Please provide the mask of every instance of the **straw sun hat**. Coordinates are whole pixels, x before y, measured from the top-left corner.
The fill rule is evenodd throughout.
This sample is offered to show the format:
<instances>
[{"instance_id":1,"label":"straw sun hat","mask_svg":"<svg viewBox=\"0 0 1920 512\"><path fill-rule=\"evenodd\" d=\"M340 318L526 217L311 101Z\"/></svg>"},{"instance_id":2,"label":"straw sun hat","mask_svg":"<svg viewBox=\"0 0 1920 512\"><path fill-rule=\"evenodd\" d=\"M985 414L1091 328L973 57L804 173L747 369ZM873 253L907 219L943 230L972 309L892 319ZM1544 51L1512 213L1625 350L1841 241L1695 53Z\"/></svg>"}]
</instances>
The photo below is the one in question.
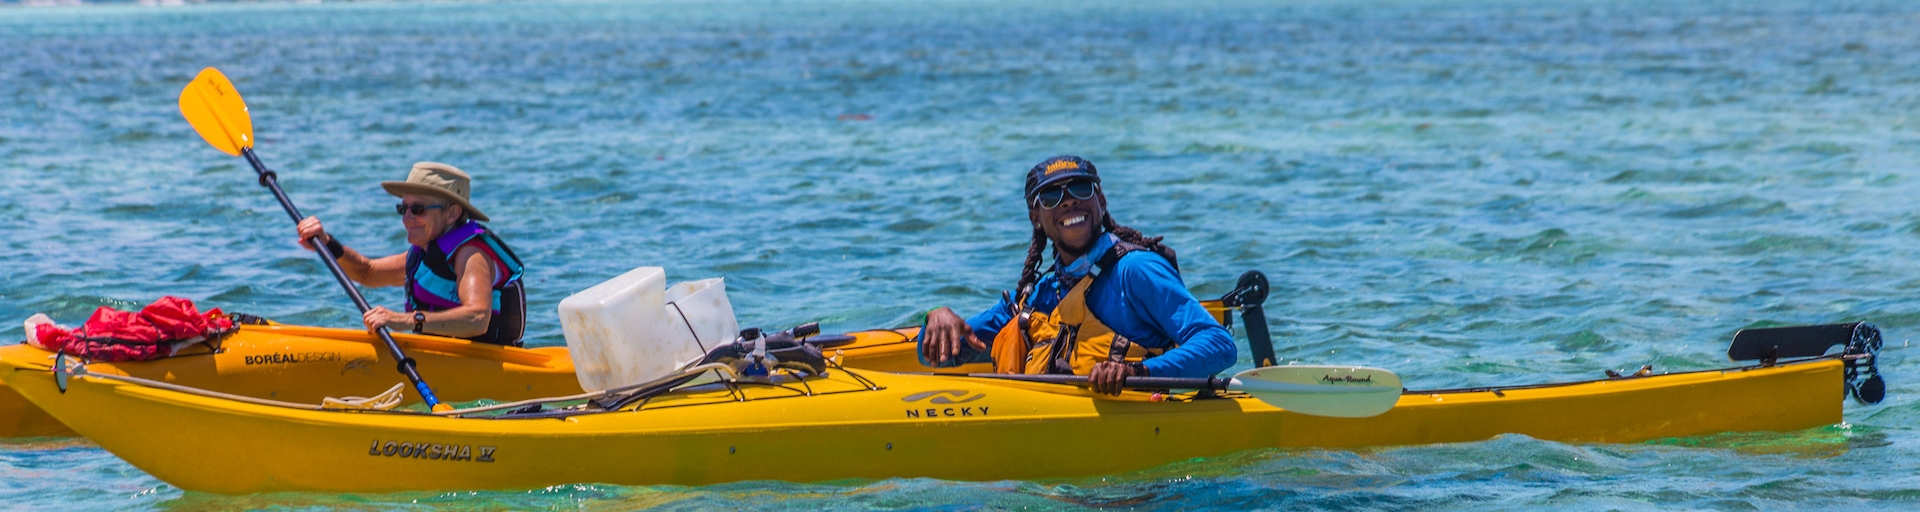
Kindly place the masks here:
<instances>
[{"instance_id":1,"label":"straw sun hat","mask_svg":"<svg viewBox=\"0 0 1920 512\"><path fill-rule=\"evenodd\" d=\"M401 196L406 194L425 195L439 197L462 207L471 219L481 221L488 221L488 217L470 203L471 178L467 173L451 165L434 162L419 162L414 164L405 181L385 181L380 184L390 195Z\"/></svg>"}]
</instances>

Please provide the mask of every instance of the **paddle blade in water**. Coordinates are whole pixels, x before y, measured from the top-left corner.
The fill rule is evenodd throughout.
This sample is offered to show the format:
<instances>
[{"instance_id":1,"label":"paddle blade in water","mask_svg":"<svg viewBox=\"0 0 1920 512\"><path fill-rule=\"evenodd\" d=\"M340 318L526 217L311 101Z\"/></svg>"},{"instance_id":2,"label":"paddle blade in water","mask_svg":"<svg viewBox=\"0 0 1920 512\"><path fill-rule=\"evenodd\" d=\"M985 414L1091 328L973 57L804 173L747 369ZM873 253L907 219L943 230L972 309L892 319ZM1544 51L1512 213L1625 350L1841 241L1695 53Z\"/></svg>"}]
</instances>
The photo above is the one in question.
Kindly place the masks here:
<instances>
[{"instance_id":1,"label":"paddle blade in water","mask_svg":"<svg viewBox=\"0 0 1920 512\"><path fill-rule=\"evenodd\" d=\"M1334 417L1369 417L1385 413L1396 404L1403 390L1400 379L1390 371L1376 368L1341 366L1277 366L1247 370L1235 375L1228 389L1245 392L1272 405L1304 414Z\"/></svg>"},{"instance_id":2,"label":"paddle blade in water","mask_svg":"<svg viewBox=\"0 0 1920 512\"><path fill-rule=\"evenodd\" d=\"M253 129L246 105L228 78L215 67L204 68L183 90L179 99L180 110L190 124L209 144L226 153L237 156L244 150L253 146Z\"/></svg>"}]
</instances>

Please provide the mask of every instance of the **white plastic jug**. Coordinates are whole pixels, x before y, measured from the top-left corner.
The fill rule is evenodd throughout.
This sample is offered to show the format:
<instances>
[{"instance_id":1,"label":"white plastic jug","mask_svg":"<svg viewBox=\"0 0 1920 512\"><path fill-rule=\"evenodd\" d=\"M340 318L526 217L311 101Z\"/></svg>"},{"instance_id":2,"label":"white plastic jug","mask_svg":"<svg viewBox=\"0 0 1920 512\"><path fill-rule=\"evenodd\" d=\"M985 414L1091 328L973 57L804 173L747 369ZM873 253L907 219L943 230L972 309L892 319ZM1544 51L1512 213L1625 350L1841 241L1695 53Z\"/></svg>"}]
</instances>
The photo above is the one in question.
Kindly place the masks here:
<instances>
[{"instance_id":1,"label":"white plastic jug","mask_svg":"<svg viewBox=\"0 0 1920 512\"><path fill-rule=\"evenodd\" d=\"M723 277L702 280L679 283L666 290L665 297L671 317L683 319L685 325L682 330L673 332L692 338L673 342L677 344L690 341L699 346L702 354L719 343L734 341L740 330L725 290Z\"/></svg>"},{"instance_id":2,"label":"white plastic jug","mask_svg":"<svg viewBox=\"0 0 1920 512\"><path fill-rule=\"evenodd\" d=\"M654 381L703 356L707 348L721 341L730 341L739 330L720 278L678 284L670 290L665 287L665 275L662 267L640 267L564 299L558 306L563 332L573 359L577 377L584 390L597 391Z\"/></svg>"}]
</instances>

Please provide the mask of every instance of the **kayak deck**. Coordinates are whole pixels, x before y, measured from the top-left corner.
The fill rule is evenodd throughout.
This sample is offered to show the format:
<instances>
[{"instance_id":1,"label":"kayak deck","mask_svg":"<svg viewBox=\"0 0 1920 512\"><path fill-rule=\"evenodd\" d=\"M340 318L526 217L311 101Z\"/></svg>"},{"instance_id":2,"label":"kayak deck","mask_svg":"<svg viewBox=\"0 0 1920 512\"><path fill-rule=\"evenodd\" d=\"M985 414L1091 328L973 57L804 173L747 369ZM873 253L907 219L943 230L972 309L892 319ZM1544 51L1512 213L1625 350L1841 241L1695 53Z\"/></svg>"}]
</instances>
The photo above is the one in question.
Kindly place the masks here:
<instances>
[{"instance_id":1,"label":"kayak deck","mask_svg":"<svg viewBox=\"0 0 1920 512\"><path fill-rule=\"evenodd\" d=\"M1737 431L1791 431L1840 423L1845 402L1832 391L1843 378L1844 362L1832 359L1773 366L1760 366L1570 383L1559 385L1404 393L1394 410L1365 422L1339 418L1304 417L1294 425L1312 433L1289 446L1342 447L1421 444L1478 440L1509 433L1562 442L1621 443Z\"/></svg>"},{"instance_id":2,"label":"kayak deck","mask_svg":"<svg viewBox=\"0 0 1920 512\"><path fill-rule=\"evenodd\" d=\"M1733 431L1790 431L1837 423L1843 406L1832 388L1842 380L1842 362L1835 359L1537 387L1402 395L1395 410L1369 419L1301 416L1249 398L1155 400L1146 392L1099 398L1073 386L835 369L827 377L772 385L707 386L660 395L634 410L538 419L451 418L413 414L312 411L242 403L97 378L74 378L62 394L49 371L0 357L0 380L124 460L184 490L226 493L287 491L374 492L406 490L517 489L586 482L632 485L697 485L746 480L821 481L848 478L928 477L961 480L1032 479L1110 474L1257 448L1324 447L1337 448L1475 441L1509 433L1565 442L1630 442ZM219 432L206 441L182 442L182 433Z\"/></svg>"}]
</instances>

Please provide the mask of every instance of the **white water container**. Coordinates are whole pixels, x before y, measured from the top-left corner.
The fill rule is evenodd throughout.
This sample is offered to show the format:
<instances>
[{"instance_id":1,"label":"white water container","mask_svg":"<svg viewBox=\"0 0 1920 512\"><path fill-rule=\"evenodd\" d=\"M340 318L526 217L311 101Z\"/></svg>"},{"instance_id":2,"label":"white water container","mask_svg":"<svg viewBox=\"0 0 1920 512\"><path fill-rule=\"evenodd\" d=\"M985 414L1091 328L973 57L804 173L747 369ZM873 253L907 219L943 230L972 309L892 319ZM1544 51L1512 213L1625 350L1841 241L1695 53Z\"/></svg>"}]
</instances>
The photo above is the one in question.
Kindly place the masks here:
<instances>
[{"instance_id":1,"label":"white water container","mask_svg":"<svg viewBox=\"0 0 1920 512\"><path fill-rule=\"evenodd\" d=\"M672 343L679 344L693 343L699 347L698 358L719 344L733 341L738 335L740 330L729 300L725 293L723 278L712 278L698 281L682 282L671 287L666 291L667 315L670 320L679 319L683 321L678 330L667 329L675 334ZM714 372L708 372L690 383L704 383L719 380Z\"/></svg>"},{"instance_id":2,"label":"white water container","mask_svg":"<svg viewBox=\"0 0 1920 512\"><path fill-rule=\"evenodd\" d=\"M681 330L675 332L690 338L673 342L679 344L691 341L700 348L701 355L718 344L731 341L738 336L740 329L725 291L723 277L679 283L666 290L665 297L670 318L681 318L685 322Z\"/></svg>"},{"instance_id":3,"label":"white water container","mask_svg":"<svg viewBox=\"0 0 1920 512\"><path fill-rule=\"evenodd\" d=\"M574 362L577 377L584 390L596 391L643 383L666 376L684 364L698 359L706 353L700 342L710 346L718 340L730 341L738 326L719 279L683 283L668 291L662 267L640 267L564 299L559 306L561 326Z\"/></svg>"}]
</instances>

